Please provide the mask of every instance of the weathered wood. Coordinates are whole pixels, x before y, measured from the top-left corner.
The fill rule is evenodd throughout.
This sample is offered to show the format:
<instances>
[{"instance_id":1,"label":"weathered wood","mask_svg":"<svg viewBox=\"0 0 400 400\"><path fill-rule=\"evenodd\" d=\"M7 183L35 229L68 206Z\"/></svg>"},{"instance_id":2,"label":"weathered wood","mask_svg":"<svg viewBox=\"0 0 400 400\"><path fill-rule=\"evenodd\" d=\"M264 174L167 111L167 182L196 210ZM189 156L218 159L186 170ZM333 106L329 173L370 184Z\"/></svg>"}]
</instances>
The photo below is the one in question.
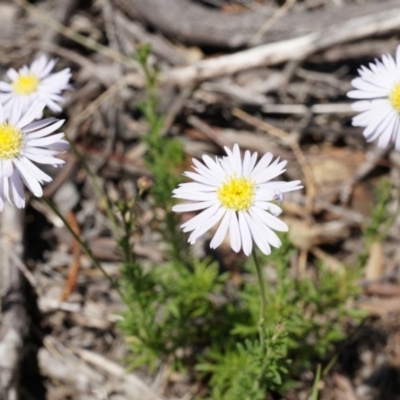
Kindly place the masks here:
<instances>
[{"instance_id":1,"label":"weathered wood","mask_svg":"<svg viewBox=\"0 0 400 400\"><path fill-rule=\"evenodd\" d=\"M0 226L0 287L1 305L0 328L0 399L5 400L14 400L19 398L19 371L23 345L25 336L28 330L28 319L24 305L23 278L20 271L10 255L11 253L18 256L22 253L22 227L20 215L20 211L14 207L7 205L1 215Z\"/></svg>"},{"instance_id":2,"label":"weathered wood","mask_svg":"<svg viewBox=\"0 0 400 400\"><path fill-rule=\"evenodd\" d=\"M354 18L343 22L333 27L323 27L319 30L302 36L280 42L267 44L226 55L202 60L191 65L168 70L162 77L165 82L186 85L225 75L233 74L246 69L273 65L290 60L301 60L309 55L334 45L364 38L374 35L381 35L400 30L400 1L398 7L367 16Z\"/></svg>"},{"instance_id":3,"label":"weathered wood","mask_svg":"<svg viewBox=\"0 0 400 400\"><path fill-rule=\"evenodd\" d=\"M185 0L113 0L116 4L133 18L141 17L151 25L170 37L191 44L235 48L248 45L264 25L273 16L254 12L247 12L231 14L219 12ZM400 6L400 0L383 0L374 3L358 4L348 4L341 7L328 7L313 11L297 12L289 12L282 16L278 22L274 23L261 39L260 43L267 43L290 39L305 35L323 28L332 27L353 18L361 17L385 11L389 11Z\"/></svg>"}]
</instances>

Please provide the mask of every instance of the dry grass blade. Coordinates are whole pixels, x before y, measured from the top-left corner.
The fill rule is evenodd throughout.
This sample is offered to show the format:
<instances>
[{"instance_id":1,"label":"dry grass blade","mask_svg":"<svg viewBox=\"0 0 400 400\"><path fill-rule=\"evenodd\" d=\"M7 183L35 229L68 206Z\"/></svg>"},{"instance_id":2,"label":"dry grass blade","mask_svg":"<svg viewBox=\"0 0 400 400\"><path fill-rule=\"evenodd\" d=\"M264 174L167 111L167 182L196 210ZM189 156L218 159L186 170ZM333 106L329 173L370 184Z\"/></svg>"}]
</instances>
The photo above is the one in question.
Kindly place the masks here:
<instances>
[{"instance_id":1,"label":"dry grass blade","mask_svg":"<svg viewBox=\"0 0 400 400\"><path fill-rule=\"evenodd\" d=\"M66 301L75 288L80 268L80 260L82 253L79 243L73 238L72 246L73 262L69 269L68 277L61 296L60 301ZM77 235L81 235L80 229L73 211L69 211L66 218L71 227Z\"/></svg>"}]
</instances>

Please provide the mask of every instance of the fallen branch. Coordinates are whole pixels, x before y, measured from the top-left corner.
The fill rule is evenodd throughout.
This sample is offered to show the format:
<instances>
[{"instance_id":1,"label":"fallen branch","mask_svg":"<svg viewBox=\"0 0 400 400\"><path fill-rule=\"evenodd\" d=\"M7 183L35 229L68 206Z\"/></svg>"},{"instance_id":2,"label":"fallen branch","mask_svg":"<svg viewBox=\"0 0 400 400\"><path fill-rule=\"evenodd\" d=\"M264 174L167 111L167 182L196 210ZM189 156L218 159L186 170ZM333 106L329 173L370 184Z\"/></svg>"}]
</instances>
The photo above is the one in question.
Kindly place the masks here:
<instances>
[{"instance_id":1,"label":"fallen branch","mask_svg":"<svg viewBox=\"0 0 400 400\"><path fill-rule=\"evenodd\" d=\"M400 1L399 6L391 10L378 13L369 16L352 19L327 29L323 29L297 38L264 45L232 54L200 61L189 66L171 69L162 75L162 81L183 86L224 75L233 74L240 71L252 68L272 65L291 60L303 59L309 55L335 45L376 35L381 35L400 30Z\"/></svg>"}]
</instances>

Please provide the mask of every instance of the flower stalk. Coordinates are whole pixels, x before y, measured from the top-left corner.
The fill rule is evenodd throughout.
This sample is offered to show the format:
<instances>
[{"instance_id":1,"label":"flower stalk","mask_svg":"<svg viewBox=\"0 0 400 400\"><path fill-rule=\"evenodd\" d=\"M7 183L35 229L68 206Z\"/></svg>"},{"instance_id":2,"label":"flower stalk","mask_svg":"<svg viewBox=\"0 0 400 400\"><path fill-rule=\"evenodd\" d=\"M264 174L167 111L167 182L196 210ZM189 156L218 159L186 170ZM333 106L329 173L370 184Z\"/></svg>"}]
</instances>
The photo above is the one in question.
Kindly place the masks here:
<instances>
[{"instance_id":1,"label":"flower stalk","mask_svg":"<svg viewBox=\"0 0 400 400\"><path fill-rule=\"evenodd\" d=\"M262 350L262 353L265 353L266 348L265 347L265 317L266 297L265 284L263 276L262 267L258 256L255 249L253 247L252 254L256 268L258 281L259 285L260 299L260 309L258 325L259 336Z\"/></svg>"}]
</instances>

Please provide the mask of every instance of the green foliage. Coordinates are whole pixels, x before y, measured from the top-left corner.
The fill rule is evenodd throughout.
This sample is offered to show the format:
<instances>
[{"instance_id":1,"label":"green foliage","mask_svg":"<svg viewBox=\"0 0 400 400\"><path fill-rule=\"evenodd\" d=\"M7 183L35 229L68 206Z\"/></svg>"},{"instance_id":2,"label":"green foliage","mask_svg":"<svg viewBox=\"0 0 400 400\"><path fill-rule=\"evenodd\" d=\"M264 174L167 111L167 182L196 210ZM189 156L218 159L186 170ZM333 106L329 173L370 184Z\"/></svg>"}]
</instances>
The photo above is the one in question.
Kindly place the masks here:
<instances>
[{"instance_id":1,"label":"green foliage","mask_svg":"<svg viewBox=\"0 0 400 400\"><path fill-rule=\"evenodd\" d=\"M197 370L211 374L210 384L211 388L211 395L210 399L216 400L231 399L255 399L264 400L267 390L276 390L282 386L282 377L288 373L288 368L291 362L287 354L287 333L281 325L268 327L266 331L266 348L264 352L259 340L244 339L244 342L239 341L229 350L225 354L214 349L210 351L209 356L213 363L202 363L197 366Z\"/></svg>"},{"instance_id":2,"label":"green foliage","mask_svg":"<svg viewBox=\"0 0 400 400\"><path fill-rule=\"evenodd\" d=\"M165 208L170 207L172 203L171 194L172 190L181 182L181 178L177 172L177 168L183 161L184 155L181 143L162 134L162 130L164 125L164 118L158 115L157 110L158 99L155 93L158 71L153 69L149 68L147 59L150 49L148 46L144 46L139 49L138 60L142 66L145 76L147 98L138 105L148 123L149 128L147 134L143 139L148 147L146 155L146 163L152 174L155 184L152 189L152 194L154 197L157 205Z\"/></svg>"},{"instance_id":3,"label":"green foliage","mask_svg":"<svg viewBox=\"0 0 400 400\"><path fill-rule=\"evenodd\" d=\"M376 187L375 193L376 201L370 212L371 216L365 224L363 230L363 235L365 239L365 247L358 257L358 263L360 266L364 266L369 256L369 248L373 242L380 242L385 238L387 231L393 223L399 212L400 202L399 194L397 194L397 209L395 213L391 212L389 205L394 199L393 195L394 187L393 183L386 179L382 179Z\"/></svg>"},{"instance_id":4,"label":"green foliage","mask_svg":"<svg viewBox=\"0 0 400 400\"><path fill-rule=\"evenodd\" d=\"M245 399L251 392L250 398L257 398L268 391L282 392L294 385L298 375L303 370L312 367L316 361L325 359L334 349L337 342L344 339L346 323L358 320L362 315L351 310L347 305L348 300L359 292L355 282L360 272L347 269L342 274L330 271L323 265L319 266L318 276L314 279L308 277L302 278L290 276L288 267L290 259L296 252L285 237L282 237L283 245L263 260L276 271L276 283L269 288L265 319L267 344L265 357L258 351L255 358L251 350L257 345L260 350L260 344L257 340L257 325L259 313L259 298L257 281L249 278L240 294L243 314L249 317L244 323L237 320L233 320L231 333L237 337L236 344L227 343L221 348L214 344L198 368L202 371L211 373L212 399L237 400ZM255 376L259 376L256 386L249 393L249 388L243 383L252 380ZM246 267L250 273L252 266L250 261Z\"/></svg>"},{"instance_id":5,"label":"green foliage","mask_svg":"<svg viewBox=\"0 0 400 400\"><path fill-rule=\"evenodd\" d=\"M392 193L394 188L392 183L388 180L384 179L378 185L375 192L376 196L376 201L373 208L371 210L371 217L364 229L366 241L368 246L375 241L382 241L386 234L387 230L392 224L394 220L394 216L389 212L389 205L393 198Z\"/></svg>"},{"instance_id":6,"label":"green foliage","mask_svg":"<svg viewBox=\"0 0 400 400\"><path fill-rule=\"evenodd\" d=\"M223 340L218 335L228 334L223 328L224 320L218 318L219 312L212 299L221 295L226 277L219 274L216 264L205 261L194 261L193 271L186 270L174 264L170 264L144 273L143 268L136 263L123 265L122 276L126 295L130 306L121 325L122 329L129 333L129 344L133 353L142 357L133 359L133 366L145 363L154 366L157 360L171 356L175 357L175 361L192 356L190 349L194 347L202 348L213 338L217 340ZM219 330L214 329L218 322Z\"/></svg>"},{"instance_id":7,"label":"green foliage","mask_svg":"<svg viewBox=\"0 0 400 400\"><path fill-rule=\"evenodd\" d=\"M186 242L180 230L178 229L176 216L172 213L171 208L173 204L172 192L182 180L181 175L177 172L184 159L184 154L182 145L179 141L162 134L162 130L164 125L164 118L158 115L157 110L158 99L155 93L158 71L150 68L148 65L148 57L150 49L148 46L144 46L139 49L137 58L143 69L145 76L147 98L138 105L149 126L147 135L143 139L147 146L147 151L145 157L146 164L152 175L153 183L151 193L155 202L155 207L162 209L166 216L159 223L159 230L162 234L166 242L171 244L169 256L176 262L184 262L188 246L182 245Z\"/></svg>"}]
</instances>

